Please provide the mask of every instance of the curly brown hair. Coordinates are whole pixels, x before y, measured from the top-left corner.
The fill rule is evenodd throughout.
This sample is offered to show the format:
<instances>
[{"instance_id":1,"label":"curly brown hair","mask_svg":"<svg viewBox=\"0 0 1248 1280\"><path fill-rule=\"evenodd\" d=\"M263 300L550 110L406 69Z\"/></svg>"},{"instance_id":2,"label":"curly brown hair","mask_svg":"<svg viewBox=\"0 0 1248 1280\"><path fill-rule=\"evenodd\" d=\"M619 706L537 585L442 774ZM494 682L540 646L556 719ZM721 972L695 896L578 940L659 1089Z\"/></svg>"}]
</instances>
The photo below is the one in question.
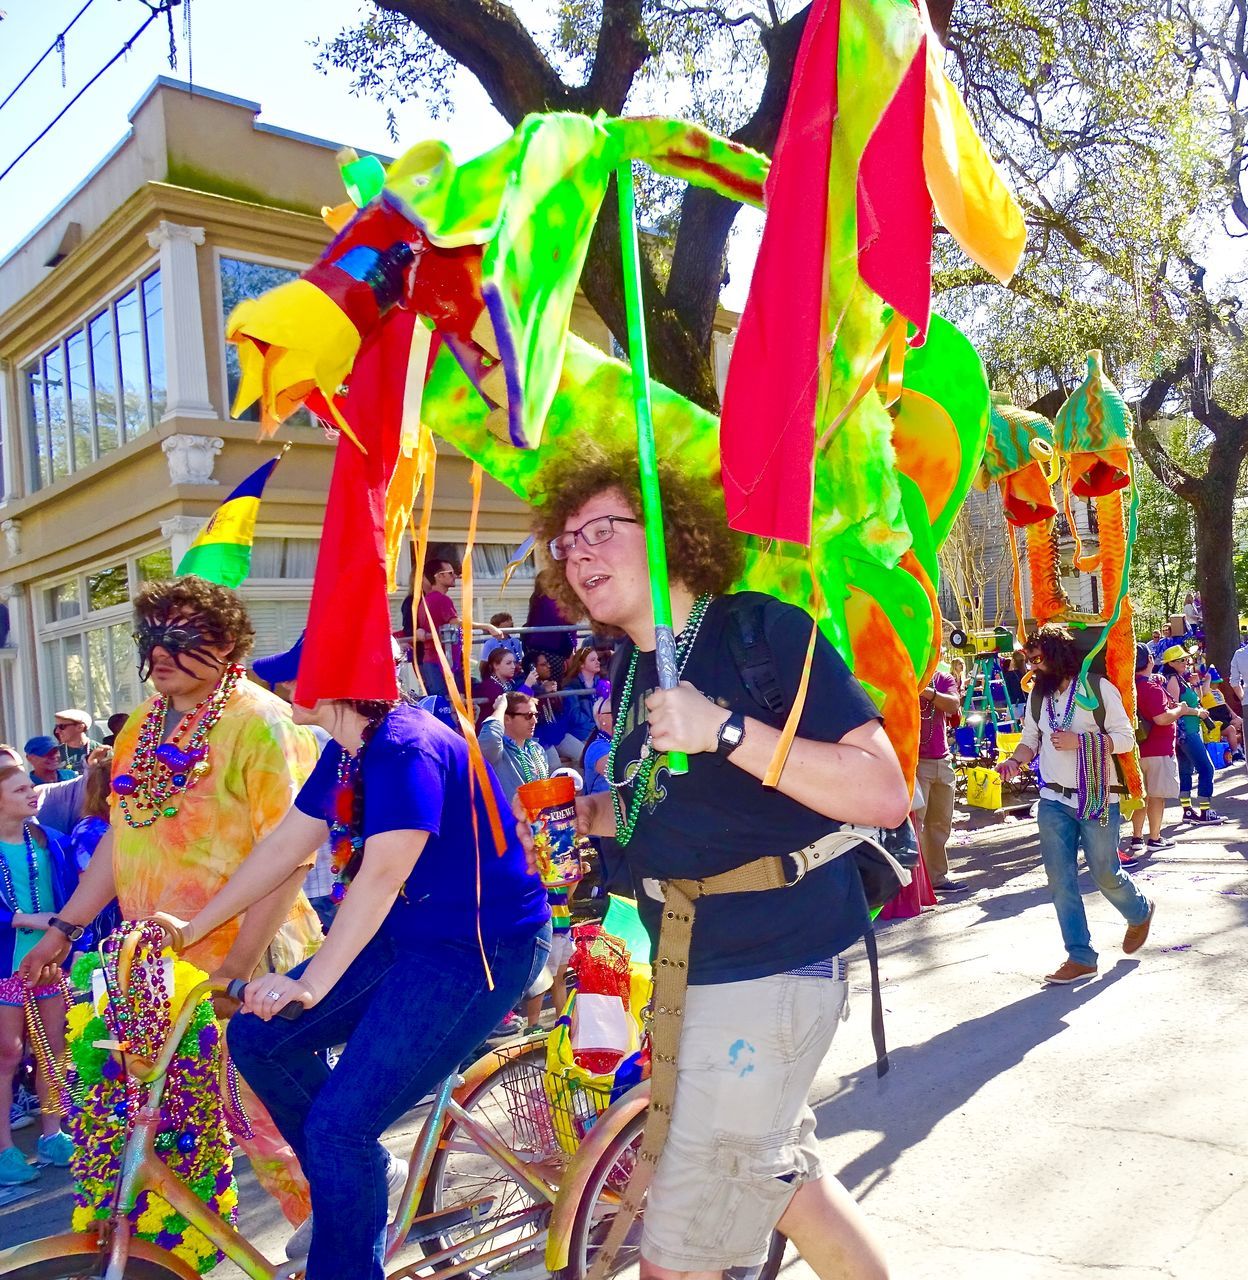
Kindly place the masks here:
<instances>
[{"instance_id":1,"label":"curly brown hair","mask_svg":"<svg viewBox=\"0 0 1248 1280\"><path fill-rule=\"evenodd\" d=\"M134 598L133 605L136 619L166 617L175 612L187 611L197 619L213 645L234 644L228 660L240 664L252 650L255 637L254 627L244 604L233 590L194 575L187 575L182 577L145 583Z\"/></svg>"},{"instance_id":2,"label":"curly brown hair","mask_svg":"<svg viewBox=\"0 0 1248 1280\"><path fill-rule=\"evenodd\" d=\"M739 580L744 566L744 538L727 526L721 491L701 478L689 476L668 460L659 459L657 467L671 577L695 595L725 593ZM640 519L642 511L638 463L635 450L608 451L592 445L553 459L541 468L534 486L536 513L533 527L543 568L542 579L549 592L571 620L586 617L586 609L567 580L565 563L551 559L547 544L565 530L566 519L603 491L619 490L633 514Z\"/></svg>"}]
</instances>

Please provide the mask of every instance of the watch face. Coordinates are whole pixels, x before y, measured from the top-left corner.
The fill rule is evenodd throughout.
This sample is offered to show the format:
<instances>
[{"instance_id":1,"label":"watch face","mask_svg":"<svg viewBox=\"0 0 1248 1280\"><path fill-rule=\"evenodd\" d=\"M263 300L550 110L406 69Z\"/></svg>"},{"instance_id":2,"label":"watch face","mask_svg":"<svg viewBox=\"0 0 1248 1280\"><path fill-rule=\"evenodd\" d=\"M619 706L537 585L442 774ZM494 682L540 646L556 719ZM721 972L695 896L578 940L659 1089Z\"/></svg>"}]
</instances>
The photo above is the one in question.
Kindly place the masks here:
<instances>
[{"instance_id":1,"label":"watch face","mask_svg":"<svg viewBox=\"0 0 1248 1280\"><path fill-rule=\"evenodd\" d=\"M736 724L730 723L723 727L721 731L721 739L725 746L732 747L738 746L743 737L743 731L742 727Z\"/></svg>"}]
</instances>

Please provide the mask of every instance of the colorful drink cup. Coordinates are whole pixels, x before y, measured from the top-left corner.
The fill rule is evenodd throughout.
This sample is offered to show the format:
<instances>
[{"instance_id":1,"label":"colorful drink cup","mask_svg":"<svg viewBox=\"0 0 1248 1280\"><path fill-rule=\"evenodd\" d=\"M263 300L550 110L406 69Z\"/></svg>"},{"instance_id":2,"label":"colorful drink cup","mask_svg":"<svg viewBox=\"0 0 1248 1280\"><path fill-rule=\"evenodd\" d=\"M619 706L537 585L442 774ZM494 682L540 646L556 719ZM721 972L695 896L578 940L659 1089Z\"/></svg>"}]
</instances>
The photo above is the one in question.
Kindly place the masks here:
<instances>
[{"instance_id":1,"label":"colorful drink cup","mask_svg":"<svg viewBox=\"0 0 1248 1280\"><path fill-rule=\"evenodd\" d=\"M541 879L546 886L557 886L576 883L583 875L576 838L575 782L569 777L561 776L522 783L517 792L533 830L538 853Z\"/></svg>"}]
</instances>

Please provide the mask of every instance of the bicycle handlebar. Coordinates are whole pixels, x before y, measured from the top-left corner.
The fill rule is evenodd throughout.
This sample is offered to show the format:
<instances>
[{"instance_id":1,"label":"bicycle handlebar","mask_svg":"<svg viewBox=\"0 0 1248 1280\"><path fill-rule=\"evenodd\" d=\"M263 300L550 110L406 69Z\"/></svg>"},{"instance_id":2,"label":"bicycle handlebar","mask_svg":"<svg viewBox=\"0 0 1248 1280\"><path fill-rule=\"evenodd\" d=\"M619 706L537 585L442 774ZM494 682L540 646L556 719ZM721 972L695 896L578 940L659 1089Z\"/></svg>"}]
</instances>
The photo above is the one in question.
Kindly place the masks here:
<instances>
[{"instance_id":1,"label":"bicycle handlebar","mask_svg":"<svg viewBox=\"0 0 1248 1280\"><path fill-rule=\"evenodd\" d=\"M299 1001L291 1001L278 1010L274 1016L287 1020L293 1020L301 1016L305 1011L304 1007ZM226 984L225 993L231 998L242 1002L248 982L242 979L233 979Z\"/></svg>"}]
</instances>

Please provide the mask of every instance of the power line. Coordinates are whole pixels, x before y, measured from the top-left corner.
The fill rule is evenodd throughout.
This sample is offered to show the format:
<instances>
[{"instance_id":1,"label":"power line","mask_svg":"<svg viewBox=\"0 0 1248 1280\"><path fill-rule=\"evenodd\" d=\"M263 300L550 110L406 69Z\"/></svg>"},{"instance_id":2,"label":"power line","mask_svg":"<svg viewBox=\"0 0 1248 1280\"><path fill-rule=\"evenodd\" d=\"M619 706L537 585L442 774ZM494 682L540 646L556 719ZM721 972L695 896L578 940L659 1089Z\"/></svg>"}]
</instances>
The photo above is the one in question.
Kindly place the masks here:
<instances>
[{"instance_id":1,"label":"power line","mask_svg":"<svg viewBox=\"0 0 1248 1280\"><path fill-rule=\"evenodd\" d=\"M92 4L95 0L86 0L82 7L70 22L53 41L49 47L29 69L26 73L0 104L2 110L30 78L46 58L53 52L59 48L63 50L63 42L66 35Z\"/></svg>"},{"instance_id":2,"label":"power line","mask_svg":"<svg viewBox=\"0 0 1248 1280\"><path fill-rule=\"evenodd\" d=\"M13 169L54 127L96 81L119 60L128 53L135 42L153 21L167 11L163 9L154 9L151 14L117 52L73 97L52 120L0 174L0 183Z\"/></svg>"}]
</instances>

